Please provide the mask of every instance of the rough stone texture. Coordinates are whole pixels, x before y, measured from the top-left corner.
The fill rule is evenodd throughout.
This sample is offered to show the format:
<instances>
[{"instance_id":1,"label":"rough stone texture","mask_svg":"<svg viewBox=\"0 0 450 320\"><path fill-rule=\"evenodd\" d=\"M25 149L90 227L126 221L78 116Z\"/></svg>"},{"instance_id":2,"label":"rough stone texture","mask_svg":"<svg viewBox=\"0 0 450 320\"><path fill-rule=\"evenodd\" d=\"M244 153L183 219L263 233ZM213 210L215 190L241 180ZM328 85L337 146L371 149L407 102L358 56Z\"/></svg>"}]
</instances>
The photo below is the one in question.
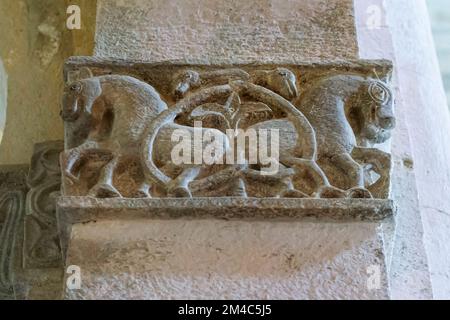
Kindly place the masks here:
<instances>
[{"instance_id":1,"label":"rough stone texture","mask_svg":"<svg viewBox=\"0 0 450 320\"><path fill-rule=\"evenodd\" d=\"M77 265L81 267L82 290L66 290L65 299L287 299L388 299L384 259L378 223L346 223L340 224L293 222L246 222L210 220L190 221L186 220L156 221L105 221L75 226L70 250L68 256L67 265ZM369 275L366 270L372 266L378 266L380 273L380 289L368 290Z\"/></svg>"},{"instance_id":2,"label":"rough stone texture","mask_svg":"<svg viewBox=\"0 0 450 320\"><path fill-rule=\"evenodd\" d=\"M0 11L2 15L0 22L1 38L0 45L0 56L3 61L8 77L8 100L7 121L0 149L0 164L21 164L28 163L32 155L34 144L43 141L63 138L63 124L59 121L60 99L63 83L61 76L63 62L68 56L82 54L91 54L93 49L93 41L95 22L96 0L79 0L75 2L81 7L82 29L71 31L66 28L66 9L71 0L1 0L0 5Z\"/></svg>"},{"instance_id":3,"label":"rough stone texture","mask_svg":"<svg viewBox=\"0 0 450 320\"><path fill-rule=\"evenodd\" d=\"M27 166L0 166L0 300L7 299L21 299L24 295L24 290L25 282L22 276L22 265L23 219L25 212L25 196L28 188L26 182Z\"/></svg>"},{"instance_id":4,"label":"rough stone texture","mask_svg":"<svg viewBox=\"0 0 450 320\"><path fill-rule=\"evenodd\" d=\"M176 219L204 219L266 221L304 221L341 222L364 221L378 222L390 217L396 212L392 201L386 200L351 199L269 199L247 198L227 198L159 199L99 199L87 197L61 197L58 201L57 207L58 223L63 253L65 254L71 243L73 225L95 221L112 220L122 220L126 221L140 219L152 220L157 219L171 220Z\"/></svg>"},{"instance_id":5,"label":"rough stone texture","mask_svg":"<svg viewBox=\"0 0 450 320\"><path fill-rule=\"evenodd\" d=\"M203 197L212 196L270 197L301 198L308 197L331 198L387 198L389 194L391 163L389 154L376 149L377 145L388 140L395 121L393 114L394 97L388 85L391 67L389 61L366 61L324 62L283 65L258 64L246 65L215 65L163 63L122 62L73 57L64 70L69 81L63 96L62 113L66 130L66 149L61 158L63 171L63 194L67 196L124 197L131 198L185 196ZM250 165L267 166L267 163L252 163L242 146L226 134L226 130L253 130L257 135L262 130L278 129L280 146L276 162L271 161L276 173L264 177L261 169L236 167L235 154L243 153ZM174 165L173 149L180 143L173 141L173 132L183 130L203 135L206 128L211 128L227 143L215 152L227 166L185 163ZM194 121L201 121L204 128L194 128ZM374 181L369 177L375 172L380 178ZM197 152L189 142L189 153ZM234 163L225 162L225 153ZM262 146L255 146L260 153Z\"/></svg>"},{"instance_id":6,"label":"rough stone texture","mask_svg":"<svg viewBox=\"0 0 450 320\"><path fill-rule=\"evenodd\" d=\"M30 189L27 195L27 205L24 230L25 231L24 248L24 259L23 264L25 268L56 268L61 267L61 255L59 243L56 214L56 199L60 195L61 181L61 172L59 164L59 155L63 148L63 141L51 141L42 143L36 145L32 159L27 181Z\"/></svg>"},{"instance_id":7,"label":"rough stone texture","mask_svg":"<svg viewBox=\"0 0 450 320\"><path fill-rule=\"evenodd\" d=\"M22 275L24 286L22 299L45 299L52 300L61 298L63 274L63 268L56 216L56 200L60 193L61 175L59 164L59 154L63 148L63 141L49 141L42 143L36 144L27 179L27 183L30 189L27 194L24 224L23 228L24 234L23 242L22 259L21 263L23 267Z\"/></svg>"},{"instance_id":8,"label":"rough stone texture","mask_svg":"<svg viewBox=\"0 0 450 320\"><path fill-rule=\"evenodd\" d=\"M95 56L110 57L158 62L158 61L177 60L187 61L200 59L212 61L217 59L234 63L260 61L272 61L277 62L316 58L328 59L353 58L357 56L357 48L353 15L353 0L269 0L231 1L211 0L213 1L185 0L134 0L130 1L114 0L98 0L98 7Z\"/></svg>"},{"instance_id":9,"label":"rough stone texture","mask_svg":"<svg viewBox=\"0 0 450 320\"><path fill-rule=\"evenodd\" d=\"M1 143L3 135L4 128L6 123L6 118L7 98L7 75L5 70L3 64L2 60L0 58L0 143Z\"/></svg>"}]
</instances>

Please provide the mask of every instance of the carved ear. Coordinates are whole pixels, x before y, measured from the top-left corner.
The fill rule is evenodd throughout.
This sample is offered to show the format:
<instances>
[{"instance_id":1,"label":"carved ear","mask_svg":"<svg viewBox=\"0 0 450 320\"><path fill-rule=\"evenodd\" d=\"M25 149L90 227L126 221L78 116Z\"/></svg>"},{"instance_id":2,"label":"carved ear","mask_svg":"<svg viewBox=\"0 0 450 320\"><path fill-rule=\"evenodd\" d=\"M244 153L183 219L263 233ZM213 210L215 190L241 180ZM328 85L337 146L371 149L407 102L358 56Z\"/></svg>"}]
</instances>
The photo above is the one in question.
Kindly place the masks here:
<instances>
[{"instance_id":1,"label":"carved ear","mask_svg":"<svg viewBox=\"0 0 450 320\"><path fill-rule=\"evenodd\" d=\"M76 81L77 81L94 77L94 76L91 70L87 67L83 67L76 71L69 71L67 77L67 83L70 84Z\"/></svg>"},{"instance_id":2,"label":"carved ear","mask_svg":"<svg viewBox=\"0 0 450 320\"><path fill-rule=\"evenodd\" d=\"M91 70L87 67L82 67L79 71L79 79L77 80L81 80L91 78L94 76Z\"/></svg>"}]
</instances>

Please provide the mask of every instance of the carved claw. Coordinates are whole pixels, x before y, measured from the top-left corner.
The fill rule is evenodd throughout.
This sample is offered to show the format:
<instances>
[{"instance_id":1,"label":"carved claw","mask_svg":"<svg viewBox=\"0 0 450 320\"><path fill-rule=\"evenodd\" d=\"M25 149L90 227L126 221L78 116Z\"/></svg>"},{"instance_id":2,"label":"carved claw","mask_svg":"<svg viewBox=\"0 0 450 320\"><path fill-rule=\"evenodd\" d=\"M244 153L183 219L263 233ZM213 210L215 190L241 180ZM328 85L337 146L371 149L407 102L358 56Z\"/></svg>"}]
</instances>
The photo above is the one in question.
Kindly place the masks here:
<instances>
[{"instance_id":1,"label":"carved claw","mask_svg":"<svg viewBox=\"0 0 450 320\"><path fill-rule=\"evenodd\" d=\"M329 186L324 186L320 188L317 194L319 198L326 199L330 199L345 198L347 197L347 193L343 190L339 189L335 187Z\"/></svg>"},{"instance_id":2,"label":"carved claw","mask_svg":"<svg viewBox=\"0 0 450 320\"><path fill-rule=\"evenodd\" d=\"M300 191L295 189L290 189L292 190L288 190L282 193L281 196L283 198L308 198L309 196L304 193Z\"/></svg>"},{"instance_id":3,"label":"carved claw","mask_svg":"<svg viewBox=\"0 0 450 320\"><path fill-rule=\"evenodd\" d=\"M241 80L233 80L228 82L233 91L239 94L240 93L244 90L246 86L246 82Z\"/></svg>"},{"instance_id":4,"label":"carved claw","mask_svg":"<svg viewBox=\"0 0 450 320\"><path fill-rule=\"evenodd\" d=\"M361 187L356 187L347 191L347 196L348 198L357 199L372 199L373 197L369 190L366 189Z\"/></svg>"},{"instance_id":5,"label":"carved claw","mask_svg":"<svg viewBox=\"0 0 450 320\"><path fill-rule=\"evenodd\" d=\"M65 180L68 184L73 185L77 184L79 181L79 177L76 176L72 174L72 172L65 170L63 174L63 176Z\"/></svg>"},{"instance_id":6,"label":"carved claw","mask_svg":"<svg viewBox=\"0 0 450 320\"><path fill-rule=\"evenodd\" d=\"M150 186L146 184L142 184L140 188L133 193L132 197L137 198L152 198L152 197L149 190L150 190Z\"/></svg>"},{"instance_id":7,"label":"carved claw","mask_svg":"<svg viewBox=\"0 0 450 320\"><path fill-rule=\"evenodd\" d=\"M192 195L189 189L185 187L179 186L174 188L173 188L168 191L168 195L169 197L182 198L192 198Z\"/></svg>"},{"instance_id":8,"label":"carved claw","mask_svg":"<svg viewBox=\"0 0 450 320\"><path fill-rule=\"evenodd\" d=\"M120 193L116 188L111 185L107 184L98 184L91 188L91 189L88 194L88 196L100 198L113 198L122 197Z\"/></svg>"}]
</instances>

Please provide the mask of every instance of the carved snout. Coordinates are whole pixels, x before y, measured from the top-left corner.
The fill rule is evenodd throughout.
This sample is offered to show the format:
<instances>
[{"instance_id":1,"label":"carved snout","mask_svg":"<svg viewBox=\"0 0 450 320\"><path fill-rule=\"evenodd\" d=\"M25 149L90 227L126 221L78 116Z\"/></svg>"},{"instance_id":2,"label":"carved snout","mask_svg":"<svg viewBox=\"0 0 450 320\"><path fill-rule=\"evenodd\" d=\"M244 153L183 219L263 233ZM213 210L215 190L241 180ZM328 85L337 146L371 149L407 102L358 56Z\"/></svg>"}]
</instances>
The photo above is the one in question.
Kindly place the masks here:
<instances>
[{"instance_id":1,"label":"carved snout","mask_svg":"<svg viewBox=\"0 0 450 320\"><path fill-rule=\"evenodd\" d=\"M184 81L183 81L176 85L173 93L174 97L179 98L183 98L190 88L190 84L188 82Z\"/></svg>"},{"instance_id":2,"label":"carved snout","mask_svg":"<svg viewBox=\"0 0 450 320\"><path fill-rule=\"evenodd\" d=\"M380 108L377 115L378 117L379 126L383 129L388 130L395 128L396 122L395 116L394 115L391 109L387 108Z\"/></svg>"},{"instance_id":3,"label":"carved snout","mask_svg":"<svg viewBox=\"0 0 450 320\"><path fill-rule=\"evenodd\" d=\"M284 87L286 91L284 94L288 99L289 101L297 97L298 95L298 91L296 85L295 78L294 80L288 79L285 80L285 85Z\"/></svg>"},{"instance_id":4,"label":"carved snout","mask_svg":"<svg viewBox=\"0 0 450 320\"><path fill-rule=\"evenodd\" d=\"M63 95L62 104L61 117L64 121L71 122L76 121L79 116L80 111L79 113L78 97L75 96L70 94L65 94Z\"/></svg>"}]
</instances>

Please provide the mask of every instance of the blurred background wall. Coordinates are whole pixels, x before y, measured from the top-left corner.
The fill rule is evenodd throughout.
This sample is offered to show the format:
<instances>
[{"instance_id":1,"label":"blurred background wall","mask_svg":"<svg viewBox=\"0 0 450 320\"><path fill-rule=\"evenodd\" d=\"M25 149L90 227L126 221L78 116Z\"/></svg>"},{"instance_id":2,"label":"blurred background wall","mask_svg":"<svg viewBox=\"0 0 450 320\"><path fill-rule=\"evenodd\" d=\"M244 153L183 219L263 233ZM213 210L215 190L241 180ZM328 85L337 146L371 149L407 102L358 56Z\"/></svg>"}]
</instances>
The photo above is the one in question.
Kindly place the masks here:
<instances>
[{"instance_id":1,"label":"blurred background wall","mask_svg":"<svg viewBox=\"0 0 450 320\"><path fill-rule=\"evenodd\" d=\"M96 8L96 0L0 0L0 54L8 79L6 123L0 148L0 164L18 164L29 163L35 143L63 138L63 124L59 117L60 99L63 87L62 70L64 60L68 57L74 55L91 55L93 50ZM65 27L68 15L66 11L69 4L77 4L81 10L81 30L69 30ZM5 119L0 110L0 118Z\"/></svg>"},{"instance_id":2,"label":"blurred background wall","mask_svg":"<svg viewBox=\"0 0 450 320\"><path fill-rule=\"evenodd\" d=\"M429 9L432 30L438 57L443 79L448 101L450 101L450 0L427 0L427 2Z\"/></svg>"}]
</instances>

